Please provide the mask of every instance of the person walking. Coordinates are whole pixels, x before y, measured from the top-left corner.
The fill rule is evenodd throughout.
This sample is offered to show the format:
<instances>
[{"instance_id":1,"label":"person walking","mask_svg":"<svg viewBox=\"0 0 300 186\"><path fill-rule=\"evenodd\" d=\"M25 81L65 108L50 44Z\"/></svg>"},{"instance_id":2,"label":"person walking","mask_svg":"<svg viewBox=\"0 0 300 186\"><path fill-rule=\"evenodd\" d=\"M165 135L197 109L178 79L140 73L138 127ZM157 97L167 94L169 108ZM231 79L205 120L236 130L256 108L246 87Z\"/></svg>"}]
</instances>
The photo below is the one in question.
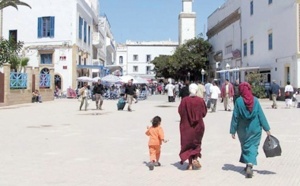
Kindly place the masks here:
<instances>
[{"instance_id":1,"label":"person walking","mask_svg":"<svg viewBox=\"0 0 300 186\"><path fill-rule=\"evenodd\" d=\"M228 81L230 80L226 79L224 84L222 85L221 92L221 97L223 101L224 105L225 112L226 110L231 111L231 109L230 102L231 102L234 95L234 90L232 84Z\"/></svg>"},{"instance_id":2,"label":"person walking","mask_svg":"<svg viewBox=\"0 0 300 186\"><path fill-rule=\"evenodd\" d=\"M198 87L197 96L201 98L204 98L205 92L205 85L204 87L203 82L198 82Z\"/></svg>"},{"instance_id":3,"label":"person walking","mask_svg":"<svg viewBox=\"0 0 300 186\"><path fill-rule=\"evenodd\" d=\"M152 170L154 169L154 166L161 166L160 162L159 162L161 151L161 146L163 141L165 143L169 141L167 140L165 140L164 137L164 132L162 127L161 126L161 117L157 116L155 116L152 120L152 126L150 127L148 126L145 134L148 136L149 136L148 147L149 147L150 161L148 165L149 169Z\"/></svg>"},{"instance_id":4,"label":"person walking","mask_svg":"<svg viewBox=\"0 0 300 186\"><path fill-rule=\"evenodd\" d=\"M273 101L272 108L277 109L277 97L280 96L281 96L280 88L278 84L277 85L276 80L273 80L271 87L270 87L272 99Z\"/></svg>"},{"instance_id":5,"label":"person walking","mask_svg":"<svg viewBox=\"0 0 300 186\"><path fill-rule=\"evenodd\" d=\"M286 106L287 108L291 108L292 104L292 99L294 91L293 87L291 86L289 81L288 81L286 86L285 87L285 92L284 90L285 94L285 100Z\"/></svg>"},{"instance_id":6,"label":"person walking","mask_svg":"<svg viewBox=\"0 0 300 186\"><path fill-rule=\"evenodd\" d=\"M127 85L125 89L125 96L127 100L128 106L128 111L130 112L132 111L131 106L134 99L134 95L136 95L136 89L135 84L134 86L131 80L129 80Z\"/></svg>"},{"instance_id":7,"label":"person walking","mask_svg":"<svg viewBox=\"0 0 300 186\"><path fill-rule=\"evenodd\" d=\"M185 83L185 84L181 89L179 95L180 98L181 96L181 100L186 97L189 96L190 92L189 94L189 87L190 81L186 80Z\"/></svg>"},{"instance_id":8,"label":"person walking","mask_svg":"<svg viewBox=\"0 0 300 186\"><path fill-rule=\"evenodd\" d=\"M212 85L208 80L207 82L204 87L205 87L205 101L207 105L208 103L208 102L210 98L211 93L210 92L210 88Z\"/></svg>"},{"instance_id":9,"label":"person walking","mask_svg":"<svg viewBox=\"0 0 300 186\"><path fill-rule=\"evenodd\" d=\"M201 151L202 139L204 134L205 128L203 119L206 115L207 111L206 105L203 99L197 96L196 95L198 90L198 86L193 83L189 87L190 96L183 98L178 108L178 112L180 116L180 127L181 149L179 154L181 161L182 165L184 161L188 160L187 170L200 169L201 165L197 158L201 158Z\"/></svg>"},{"instance_id":10,"label":"person walking","mask_svg":"<svg viewBox=\"0 0 300 186\"><path fill-rule=\"evenodd\" d=\"M103 85L102 84L100 78L97 83L94 87L93 90L93 94L95 95L96 101L96 109L98 109L102 110L103 100L103 96L102 96L105 90Z\"/></svg>"},{"instance_id":11,"label":"person walking","mask_svg":"<svg viewBox=\"0 0 300 186\"><path fill-rule=\"evenodd\" d=\"M217 102L219 97L221 93L221 92L215 81L214 81L212 85L211 87L210 85L210 96L209 100L211 104L211 112L216 112Z\"/></svg>"},{"instance_id":12,"label":"person walking","mask_svg":"<svg viewBox=\"0 0 300 186\"><path fill-rule=\"evenodd\" d=\"M168 83L169 82L165 87L165 90L167 90L168 98L168 102L174 102L175 100L174 94L175 90L175 86L172 84L172 80L170 79L168 79Z\"/></svg>"},{"instance_id":13,"label":"person walking","mask_svg":"<svg viewBox=\"0 0 300 186\"><path fill-rule=\"evenodd\" d=\"M86 83L84 83L84 86L79 90L79 94L81 98L81 101L79 109L81 111L83 104L85 104L85 111L87 111L88 103L88 96L89 92L88 94L89 91L87 87L89 85Z\"/></svg>"},{"instance_id":14,"label":"person walking","mask_svg":"<svg viewBox=\"0 0 300 186\"><path fill-rule=\"evenodd\" d=\"M235 82L233 86L234 91L233 102L235 106L235 103L236 99L240 96L239 89L239 79L238 79L236 80L235 81Z\"/></svg>"},{"instance_id":15,"label":"person walking","mask_svg":"<svg viewBox=\"0 0 300 186\"><path fill-rule=\"evenodd\" d=\"M241 146L241 153L240 162L246 164L246 178L252 178L253 172L253 165L257 165L257 161L256 158L258 154L258 150L259 144L261 140L262 130L266 131L267 135L271 135L270 131L270 127L259 102L257 98L253 96L250 84L246 82L239 84L239 89L241 97L237 98L235 106L233 112L230 129L230 133L233 139L235 139L235 134L237 133Z\"/></svg>"}]
</instances>

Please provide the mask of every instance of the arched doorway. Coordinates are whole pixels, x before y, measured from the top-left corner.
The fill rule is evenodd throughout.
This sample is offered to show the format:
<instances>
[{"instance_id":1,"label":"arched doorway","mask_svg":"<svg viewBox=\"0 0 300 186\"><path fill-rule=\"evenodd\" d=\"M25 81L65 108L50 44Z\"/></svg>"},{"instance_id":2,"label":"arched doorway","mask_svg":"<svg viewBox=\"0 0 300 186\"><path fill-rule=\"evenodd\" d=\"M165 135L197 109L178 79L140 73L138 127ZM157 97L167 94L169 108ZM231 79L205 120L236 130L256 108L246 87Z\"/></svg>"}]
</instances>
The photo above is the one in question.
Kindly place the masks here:
<instances>
[{"instance_id":1,"label":"arched doorway","mask_svg":"<svg viewBox=\"0 0 300 186\"><path fill-rule=\"evenodd\" d=\"M60 90L62 86L60 85L62 85L61 76L57 74L54 76L55 88L58 87Z\"/></svg>"}]
</instances>

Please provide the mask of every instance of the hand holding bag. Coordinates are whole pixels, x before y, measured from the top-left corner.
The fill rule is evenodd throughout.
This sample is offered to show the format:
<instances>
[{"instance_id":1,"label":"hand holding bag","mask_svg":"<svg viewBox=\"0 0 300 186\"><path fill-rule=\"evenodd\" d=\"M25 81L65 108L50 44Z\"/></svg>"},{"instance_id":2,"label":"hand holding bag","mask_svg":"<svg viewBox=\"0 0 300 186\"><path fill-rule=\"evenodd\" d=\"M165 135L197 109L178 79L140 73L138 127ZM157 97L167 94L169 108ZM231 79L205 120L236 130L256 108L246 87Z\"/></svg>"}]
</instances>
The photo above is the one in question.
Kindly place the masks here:
<instances>
[{"instance_id":1,"label":"hand holding bag","mask_svg":"<svg viewBox=\"0 0 300 186\"><path fill-rule=\"evenodd\" d=\"M269 136L267 136L263 145L263 149L265 154L267 158L270 157L281 156L282 151L281 148L279 141L277 138L271 135Z\"/></svg>"}]
</instances>

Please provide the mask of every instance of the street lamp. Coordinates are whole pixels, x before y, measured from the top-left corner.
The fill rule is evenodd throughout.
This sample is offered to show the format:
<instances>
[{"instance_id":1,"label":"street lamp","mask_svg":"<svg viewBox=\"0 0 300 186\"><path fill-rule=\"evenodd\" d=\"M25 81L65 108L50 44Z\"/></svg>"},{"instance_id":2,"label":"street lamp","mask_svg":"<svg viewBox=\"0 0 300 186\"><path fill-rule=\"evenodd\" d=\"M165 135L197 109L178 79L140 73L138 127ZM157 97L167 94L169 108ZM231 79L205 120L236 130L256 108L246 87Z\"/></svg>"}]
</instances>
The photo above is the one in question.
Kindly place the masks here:
<instances>
[{"instance_id":1,"label":"street lamp","mask_svg":"<svg viewBox=\"0 0 300 186\"><path fill-rule=\"evenodd\" d=\"M202 83L204 83L204 79L205 71L203 68L201 71L202 79Z\"/></svg>"},{"instance_id":2,"label":"street lamp","mask_svg":"<svg viewBox=\"0 0 300 186\"><path fill-rule=\"evenodd\" d=\"M189 82L190 80L190 72L187 73L188 79Z\"/></svg>"}]
</instances>

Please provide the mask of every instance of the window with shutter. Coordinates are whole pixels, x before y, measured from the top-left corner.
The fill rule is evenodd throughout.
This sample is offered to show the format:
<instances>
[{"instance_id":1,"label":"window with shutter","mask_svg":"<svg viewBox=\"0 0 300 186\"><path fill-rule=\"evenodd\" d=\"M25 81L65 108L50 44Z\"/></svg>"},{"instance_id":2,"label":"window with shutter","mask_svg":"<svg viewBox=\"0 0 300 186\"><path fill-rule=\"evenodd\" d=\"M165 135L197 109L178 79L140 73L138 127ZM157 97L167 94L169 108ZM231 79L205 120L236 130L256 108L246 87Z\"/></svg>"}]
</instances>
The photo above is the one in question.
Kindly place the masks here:
<instances>
[{"instance_id":1,"label":"window with shutter","mask_svg":"<svg viewBox=\"0 0 300 186\"><path fill-rule=\"evenodd\" d=\"M87 40L87 23L88 22L84 21L84 42L88 41Z\"/></svg>"},{"instance_id":2,"label":"window with shutter","mask_svg":"<svg viewBox=\"0 0 300 186\"><path fill-rule=\"evenodd\" d=\"M79 26L78 31L79 35L79 39L82 39L82 30L83 20L80 16L79 19Z\"/></svg>"},{"instance_id":3,"label":"window with shutter","mask_svg":"<svg viewBox=\"0 0 300 186\"><path fill-rule=\"evenodd\" d=\"M55 17L39 17L38 20L38 38L50 37L52 38L54 37L55 23Z\"/></svg>"}]
</instances>

